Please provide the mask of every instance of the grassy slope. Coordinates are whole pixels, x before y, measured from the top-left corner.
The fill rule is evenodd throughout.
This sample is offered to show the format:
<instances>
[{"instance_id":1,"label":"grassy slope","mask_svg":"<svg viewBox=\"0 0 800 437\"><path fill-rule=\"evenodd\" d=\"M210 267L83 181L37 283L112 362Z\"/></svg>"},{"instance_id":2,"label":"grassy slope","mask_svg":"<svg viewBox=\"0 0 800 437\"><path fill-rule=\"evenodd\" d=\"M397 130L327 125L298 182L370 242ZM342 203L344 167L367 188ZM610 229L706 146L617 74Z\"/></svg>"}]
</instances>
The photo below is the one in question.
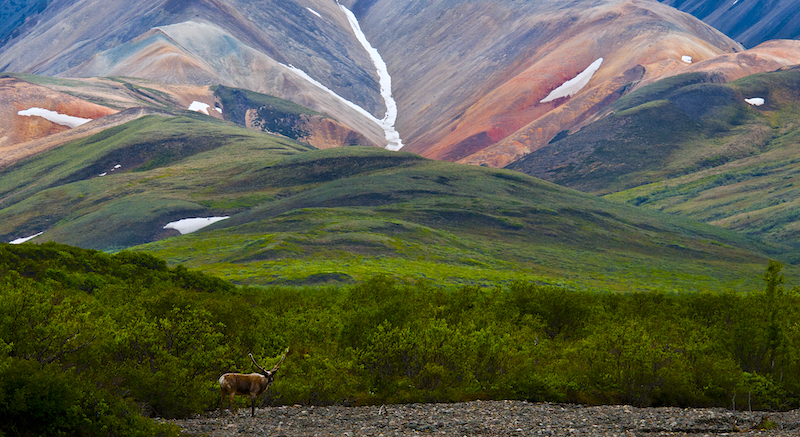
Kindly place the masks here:
<instances>
[{"instance_id":1,"label":"grassy slope","mask_svg":"<svg viewBox=\"0 0 800 437\"><path fill-rule=\"evenodd\" d=\"M769 120L757 109L744 102L744 98L751 97L750 90L715 83L715 76L704 73L694 73L672 77L633 92L614 103L608 116L527 156L508 167L564 185L592 193L611 193L656 181L683 175L763 152L772 133Z\"/></svg>"},{"instance_id":2,"label":"grassy slope","mask_svg":"<svg viewBox=\"0 0 800 437\"><path fill-rule=\"evenodd\" d=\"M234 281L248 284L334 282L361 279L380 273L439 283L491 283L519 279L616 289L717 289L728 286L740 289L752 287L765 261L732 246L768 249L731 233L680 219L615 204L516 173L427 160L411 155L367 148L345 148L297 154L272 165L222 181L205 189L208 196L244 195L258 189L262 192L278 192L274 198L195 234L158 241L141 247L154 255L209 271Z\"/></svg>"},{"instance_id":3,"label":"grassy slope","mask_svg":"<svg viewBox=\"0 0 800 437\"><path fill-rule=\"evenodd\" d=\"M608 198L681 215L779 243L791 248L781 258L794 262L800 261L800 215L796 212L800 199L800 192L796 188L800 158L797 147L800 142L800 67L754 75L723 85L717 84L714 75L699 73L676 76L642 88L622 98L613 105L613 113L573 134L562 138L509 167L570 187L597 194L607 194ZM758 107L747 104L744 98L763 97L767 103Z\"/></svg>"},{"instance_id":4,"label":"grassy slope","mask_svg":"<svg viewBox=\"0 0 800 437\"><path fill-rule=\"evenodd\" d=\"M161 227L167 222L199 214L210 214L213 205L194 198L193 194L204 186L203 179L222 179L239 172L240 165L251 165L253 154L267 160L307 150L308 147L261 134L201 115L191 115L187 117L171 117L149 116L108 130L88 138L76 141L3 170L0 175L0 234L7 240L47 230L47 238L84 247L108 249L125 247L146 242L165 234ZM191 156L197 167L174 166Z\"/></svg>"},{"instance_id":5,"label":"grassy slope","mask_svg":"<svg viewBox=\"0 0 800 437\"><path fill-rule=\"evenodd\" d=\"M715 165L699 166L697 170L658 182L628 189L608 196L614 199L682 215L788 245L794 248L786 258L793 262L800 261L800 214L796 211L800 202L800 151L796 148L800 142L800 69L755 75L730 83L728 87L740 96L765 98L767 103L761 107L747 108L754 113L747 124L725 132L736 139L741 150L750 145L750 152L736 157L735 153L721 154ZM675 155L672 161L677 162L684 155ZM718 143L709 142L709 151Z\"/></svg>"},{"instance_id":6,"label":"grassy slope","mask_svg":"<svg viewBox=\"0 0 800 437\"><path fill-rule=\"evenodd\" d=\"M258 133L197 114L177 117L148 116L35 157L0 172L0 234L6 241L46 230L36 241L51 240L110 251L152 241L139 248L177 263L199 268L238 282L255 284L348 282L382 273L439 283L490 283L519 279L621 290L658 288L680 290L753 289L766 262L760 254L776 250L733 233L651 211L644 211L573 191L514 172L431 161L415 155L354 147L317 151L285 139ZM233 217L192 235L161 239L177 232L162 229L164 224L181 218L223 215Z\"/></svg>"}]
</instances>

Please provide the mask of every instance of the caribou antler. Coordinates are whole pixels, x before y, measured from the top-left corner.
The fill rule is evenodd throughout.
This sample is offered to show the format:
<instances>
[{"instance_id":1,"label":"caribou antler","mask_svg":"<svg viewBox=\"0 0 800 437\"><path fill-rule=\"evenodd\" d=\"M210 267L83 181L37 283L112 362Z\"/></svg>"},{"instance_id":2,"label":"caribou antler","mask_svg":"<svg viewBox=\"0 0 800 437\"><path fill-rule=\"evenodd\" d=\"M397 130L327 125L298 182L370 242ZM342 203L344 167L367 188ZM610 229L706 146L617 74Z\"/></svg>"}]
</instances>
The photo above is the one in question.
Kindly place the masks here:
<instances>
[{"instance_id":1,"label":"caribou antler","mask_svg":"<svg viewBox=\"0 0 800 437\"><path fill-rule=\"evenodd\" d=\"M289 351L289 347L287 347L280 360L274 367L271 371L273 373L275 373L278 369L279 367L286 357Z\"/></svg>"},{"instance_id":2,"label":"caribou antler","mask_svg":"<svg viewBox=\"0 0 800 437\"><path fill-rule=\"evenodd\" d=\"M274 374L285 359L289 351L289 350L288 346L281 358L277 364L275 365L271 371L268 371L258 364L255 360L252 354L253 353L249 353L249 357L250 357L254 365L259 369L260 369L263 374Z\"/></svg>"},{"instance_id":3,"label":"caribou antler","mask_svg":"<svg viewBox=\"0 0 800 437\"><path fill-rule=\"evenodd\" d=\"M253 353L250 353L248 354L252 361L255 366L259 369L260 369L263 374L267 374L270 373L258 364L255 360L252 354Z\"/></svg>"}]
</instances>

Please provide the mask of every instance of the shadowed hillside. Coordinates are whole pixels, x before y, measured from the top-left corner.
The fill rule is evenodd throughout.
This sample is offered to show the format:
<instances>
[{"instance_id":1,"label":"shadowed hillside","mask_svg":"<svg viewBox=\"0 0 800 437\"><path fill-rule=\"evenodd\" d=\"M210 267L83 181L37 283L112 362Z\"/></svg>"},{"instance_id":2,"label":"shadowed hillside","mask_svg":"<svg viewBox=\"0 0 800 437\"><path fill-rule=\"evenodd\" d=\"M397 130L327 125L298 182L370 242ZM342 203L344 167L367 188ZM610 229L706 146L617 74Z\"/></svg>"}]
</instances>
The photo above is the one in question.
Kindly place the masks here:
<instances>
[{"instance_id":1,"label":"shadowed hillside","mask_svg":"<svg viewBox=\"0 0 800 437\"><path fill-rule=\"evenodd\" d=\"M800 68L791 68L780 71L749 76L724 85L715 83L715 76L699 73L674 77L633 92L613 105L613 113L571 135L566 135L546 148L532 154L509 167L561 184L594 193L615 193L608 197L681 215L800 248L800 237L797 233L796 203L800 193L796 188L797 145L800 141L798 119L800 112Z\"/></svg>"},{"instance_id":2,"label":"shadowed hillside","mask_svg":"<svg viewBox=\"0 0 800 437\"><path fill-rule=\"evenodd\" d=\"M691 14L701 19L747 47L752 47L770 39L796 39L800 34L800 17L796 2L789 0L765 1L736 1L712 0L659 0L664 3Z\"/></svg>"}]
</instances>

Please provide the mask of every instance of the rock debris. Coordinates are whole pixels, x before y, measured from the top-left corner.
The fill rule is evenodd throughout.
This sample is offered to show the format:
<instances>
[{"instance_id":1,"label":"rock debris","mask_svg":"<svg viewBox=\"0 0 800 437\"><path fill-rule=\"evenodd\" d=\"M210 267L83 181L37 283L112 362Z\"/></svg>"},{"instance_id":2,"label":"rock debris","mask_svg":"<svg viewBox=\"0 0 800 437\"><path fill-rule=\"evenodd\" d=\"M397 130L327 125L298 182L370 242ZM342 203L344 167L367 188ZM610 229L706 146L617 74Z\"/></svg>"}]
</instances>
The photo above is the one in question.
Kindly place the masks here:
<instances>
[{"instance_id":1,"label":"rock debris","mask_svg":"<svg viewBox=\"0 0 800 437\"><path fill-rule=\"evenodd\" d=\"M234 413L224 410L186 420L173 420L187 435L207 435L211 437L258 436L335 436L339 437L370 436L561 436L632 437L679 436L703 437L708 436L800 436L800 410L785 412L730 411L725 409L639 408L628 406L588 406L517 401L475 401L450 404L419 404L358 407L333 406L329 407L288 406L257 409L255 417L250 417L249 408L241 408Z\"/></svg>"}]
</instances>

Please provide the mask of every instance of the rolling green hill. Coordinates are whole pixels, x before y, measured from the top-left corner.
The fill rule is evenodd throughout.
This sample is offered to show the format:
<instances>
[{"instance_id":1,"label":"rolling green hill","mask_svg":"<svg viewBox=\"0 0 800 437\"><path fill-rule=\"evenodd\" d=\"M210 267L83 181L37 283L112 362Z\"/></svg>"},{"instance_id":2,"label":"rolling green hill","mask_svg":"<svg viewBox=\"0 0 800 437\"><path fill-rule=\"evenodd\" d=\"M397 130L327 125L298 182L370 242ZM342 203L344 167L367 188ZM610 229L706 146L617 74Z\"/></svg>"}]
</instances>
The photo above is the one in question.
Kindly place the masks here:
<instances>
[{"instance_id":1,"label":"rolling green hill","mask_svg":"<svg viewBox=\"0 0 800 437\"><path fill-rule=\"evenodd\" d=\"M239 172L241 165L255 156L268 161L284 155L309 150L308 146L264 135L201 115L173 116L165 114L145 117L68 144L3 170L0 177L1 236L7 240L47 230L47 238L89 248L118 249L151 241L167 232L160 228L166 223L195 214L209 214L214 199L199 200L192 197L193 193L204 188L201 179L222 179ZM171 166L190 157L197 165L175 171ZM249 201L228 199L228 203L235 204Z\"/></svg>"},{"instance_id":2,"label":"rolling green hill","mask_svg":"<svg viewBox=\"0 0 800 437\"><path fill-rule=\"evenodd\" d=\"M0 234L6 241L45 232L33 242L50 240L109 251L132 247L245 284L295 284L351 282L384 273L407 279L445 284L492 284L519 279L618 290L664 289L673 290L753 289L769 255L782 249L721 229L600 199L514 172L428 160L416 155L361 147L315 150L284 138L263 134L203 116L165 116L146 117L60 147L0 172ZM231 216L194 234L179 236L177 231L162 229L166 223L187 217Z\"/></svg>"},{"instance_id":3,"label":"rolling green hill","mask_svg":"<svg viewBox=\"0 0 800 437\"><path fill-rule=\"evenodd\" d=\"M577 189L607 195L610 199L681 215L790 246L796 251L800 246L800 215L796 212L800 192L797 188L800 134L800 67L754 75L723 85L717 84L713 76L698 74L677 76L637 90L615 102L613 113L535 153L511 167ZM765 103L759 107L744 102L750 98L763 98ZM793 251L787 259L800 260Z\"/></svg>"}]
</instances>

